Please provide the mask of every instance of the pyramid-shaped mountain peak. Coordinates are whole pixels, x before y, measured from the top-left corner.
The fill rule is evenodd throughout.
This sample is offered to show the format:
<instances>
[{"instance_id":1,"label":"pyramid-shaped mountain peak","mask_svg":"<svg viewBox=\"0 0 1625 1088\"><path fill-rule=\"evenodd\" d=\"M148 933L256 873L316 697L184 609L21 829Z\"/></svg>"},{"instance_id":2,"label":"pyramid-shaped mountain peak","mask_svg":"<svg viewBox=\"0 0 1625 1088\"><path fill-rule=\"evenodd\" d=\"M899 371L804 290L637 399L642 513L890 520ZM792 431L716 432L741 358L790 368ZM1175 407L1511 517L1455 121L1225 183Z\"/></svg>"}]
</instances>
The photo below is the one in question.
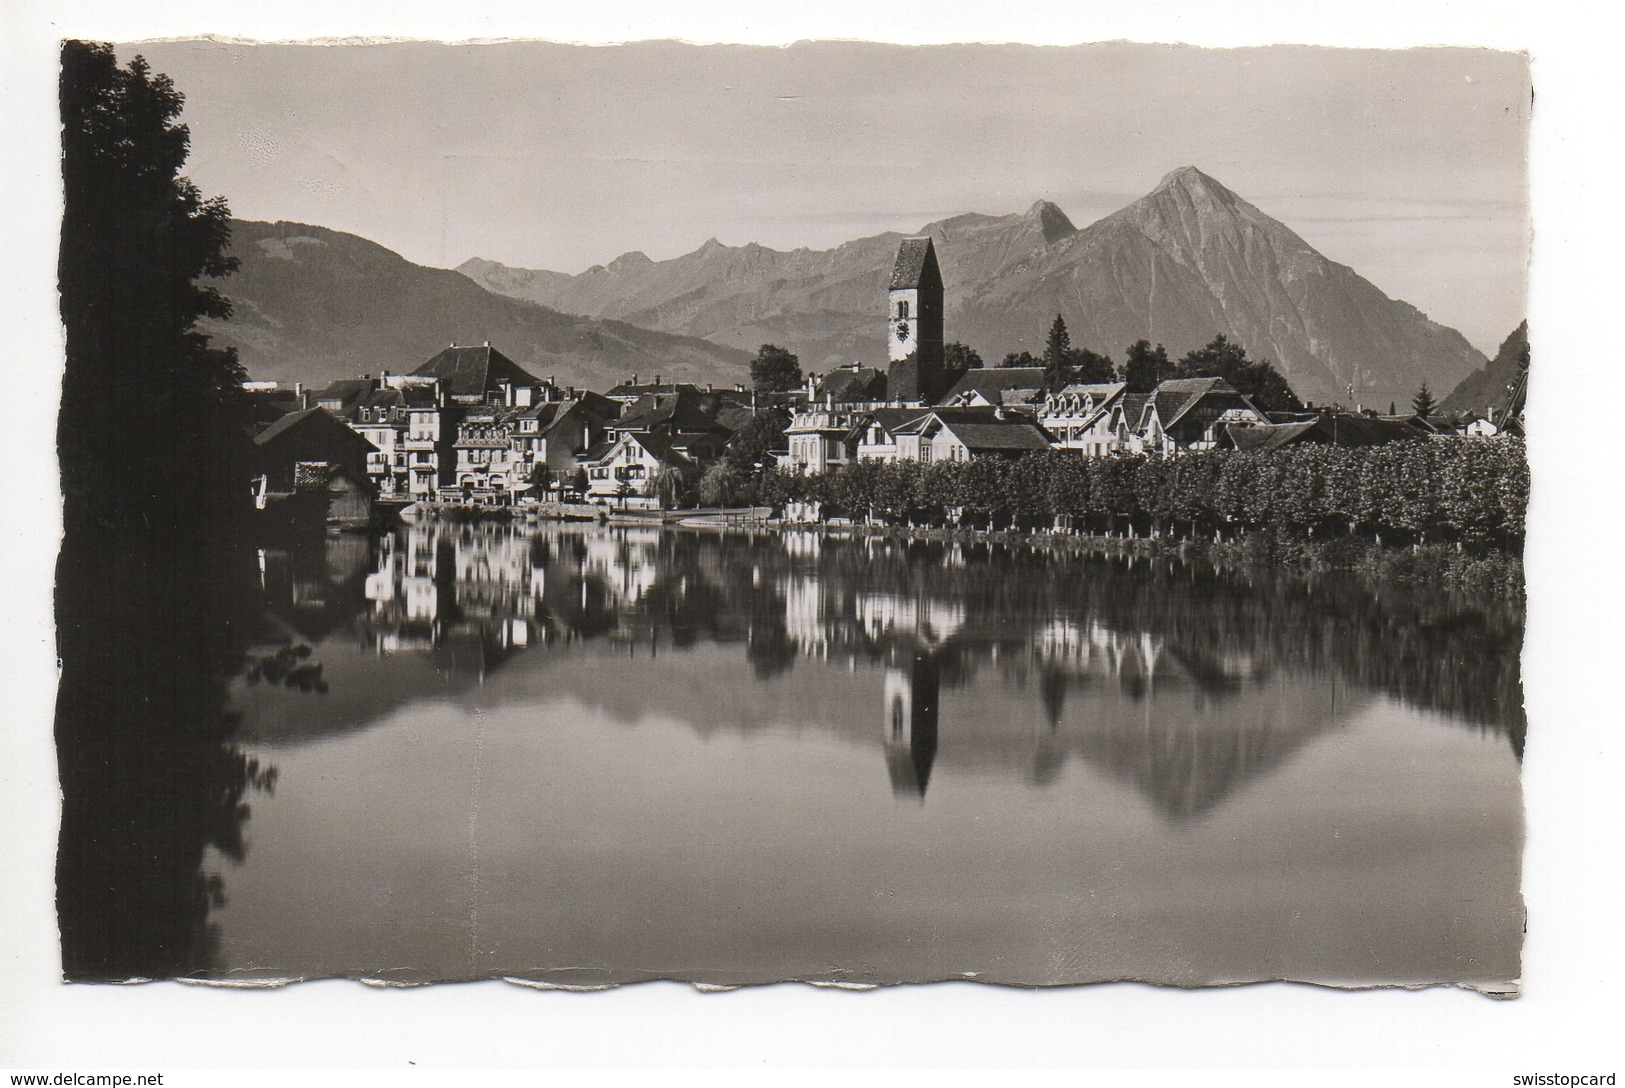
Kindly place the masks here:
<instances>
[{"instance_id":1,"label":"pyramid-shaped mountain peak","mask_svg":"<svg viewBox=\"0 0 1625 1088\"><path fill-rule=\"evenodd\" d=\"M1192 203L1200 206L1233 207L1246 203L1235 192L1214 178L1194 166L1183 166L1167 173L1148 197L1152 199L1171 198Z\"/></svg>"},{"instance_id":2,"label":"pyramid-shaped mountain peak","mask_svg":"<svg viewBox=\"0 0 1625 1088\"><path fill-rule=\"evenodd\" d=\"M1185 165L1170 171L1164 175L1157 186L1158 190L1170 189L1177 186L1212 190L1227 194L1231 193L1225 186L1193 165Z\"/></svg>"},{"instance_id":3,"label":"pyramid-shaped mountain peak","mask_svg":"<svg viewBox=\"0 0 1625 1088\"><path fill-rule=\"evenodd\" d=\"M1077 229L1063 210L1056 204L1048 200L1041 199L1034 203L1025 214L1023 218L1039 227L1047 244L1076 233Z\"/></svg>"}]
</instances>

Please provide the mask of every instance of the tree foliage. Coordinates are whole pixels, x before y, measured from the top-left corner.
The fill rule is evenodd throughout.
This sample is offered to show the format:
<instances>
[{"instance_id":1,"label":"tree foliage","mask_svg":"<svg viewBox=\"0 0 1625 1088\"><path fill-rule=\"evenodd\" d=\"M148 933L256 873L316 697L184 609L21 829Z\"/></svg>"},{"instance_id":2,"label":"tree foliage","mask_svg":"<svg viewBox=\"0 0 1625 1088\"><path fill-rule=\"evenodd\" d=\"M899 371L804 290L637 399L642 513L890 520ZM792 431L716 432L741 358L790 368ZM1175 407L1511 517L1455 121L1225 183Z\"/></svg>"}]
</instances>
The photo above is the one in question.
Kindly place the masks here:
<instances>
[{"instance_id":1,"label":"tree foliage","mask_svg":"<svg viewBox=\"0 0 1625 1088\"><path fill-rule=\"evenodd\" d=\"M1416 417L1425 420L1429 418L1437 408L1437 401L1429 388L1428 384L1424 381L1412 398L1412 407Z\"/></svg>"},{"instance_id":2,"label":"tree foliage","mask_svg":"<svg viewBox=\"0 0 1625 1088\"><path fill-rule=\"evenodd\" d=\"M248 508L247 407L235 353L211 349L195 327L198 319L229 317L230 304L205 278L227 276L237 265L227 254L231 215L222 197L206 198L180 173L189 149L189 130L176 122L185 100L165 75L153 73L139 56L121 69L109 45L70 41L63 44L59 91L63 130L64 209L59 268L61 308L66 332L66 364L58 431L67 531L117 535L126 531L223 534L238 527Z\"/></svg>"},{"instance_id":3,"label":"tree foliage","mask_svg":"<svg viewBox=\"0 0 1625 1088\"><path fill-rule=\"evenodd\" d=\"M756 391L760 393L781 392L797 388L804 380L798 356L784 348L771 344L763 344L750 365L751 380Z\"/></svg>"},{"instance_id":4,"label":"tree foliage","mask_svg":"<svg viewBox=\"0 0 1625 1088\"><path fill-rule=\"evenodd\" d=\"M1123 365L1118 376L1127 386L1127 393L1149 393L1158 383L1175 376L1176 370L1163 345L1159 343L1153 348L1148 340L1142 338L1128 348Z\"/></svg>"},{"instance_id":5,"label":"tree foliage","mask_svg":"<svg viewBox=\"0 0 1625 1088\"><path fill-rule=\"evenodd\" d=\"M1075 347L1068 351L1066 369L1068 382L1095 384L1116 381L1117 367L1109 356L1097 353L1087 347Z\"/></svg>"},{"instance_id":6,"label":"tree foliage","mask_svg":"<svg viewBox=\"0 0 1625 1088\"><path fill-rule=\"evenodd\" d=\"M943 351L944 364L943 373L943 387L945 391L951 388L972 369L981 369L985 366L982 358L973 348L956 341L944 344Z\"/></svg>"},{"instance_id":7,"label":"tree foliage","mask_svg":"<svg viewBox=\"0 0 1625 1088\"><path fill-rule=\"evenodd\" d=\"M1221 377L1237 390L1247 396L1263 411L1300 411L1304 406L1281 374L1266 360L1250 360L1243 346L1220 334L1202 348L1191 351L1178 362L1177 373L1178 377Z\"/></svg>"},{"instance_id":8,"label":"tree foliage","mask_svg":"<svg viewBox=\"0 0 1625 1088\"><path fill-rule=\"evenodd\" d=\"M1062 315L1058 313L1049 329L1043 361L1046 388L1057 390L1066 384L1071 344L1070 335Z\"/></svg>"},{"instance_id":9,"label":"tree foliage","mask_svg":"<svg viewBox=\"0 0 1625 1088\"><path fill-rule=\"evenodd\" d=\"M862 460L818 476L776 470L768 488L757 490L756 501L823 500L848 516L947 524L1048 528L1064 518L1076 527L1107 531L1272 529L1298 535L1377 536L1396 541L1456 541L1479 548L1520 548L1530 480L1522 440L1503 438L1491 441L1460 439L1402 441L1374 447L1297 446L1269 452L1213 450L1172 455L1081 457L1069 451L1038 452L1009 460L987 458L927 464Z\"/></svg>"}]
</instances>

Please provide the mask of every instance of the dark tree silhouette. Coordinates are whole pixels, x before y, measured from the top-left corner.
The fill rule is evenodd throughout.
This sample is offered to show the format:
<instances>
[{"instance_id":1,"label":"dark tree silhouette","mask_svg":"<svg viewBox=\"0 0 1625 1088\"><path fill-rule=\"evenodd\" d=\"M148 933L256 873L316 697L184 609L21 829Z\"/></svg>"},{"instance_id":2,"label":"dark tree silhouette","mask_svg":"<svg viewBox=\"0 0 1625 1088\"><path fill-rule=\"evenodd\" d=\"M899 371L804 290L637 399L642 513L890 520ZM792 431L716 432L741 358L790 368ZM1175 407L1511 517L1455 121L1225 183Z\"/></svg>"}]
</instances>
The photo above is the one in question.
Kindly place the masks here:
<instances>
[{"instance_id":1,"label":"dark tree silhouette","mask_svg":"<svg viewBox=\"0 0 1625 1088\"><path fill-rule=\"evenodd\" d=\"M736 474L748 476L776 465L775 452L787 448L785 433L790 421L790 414L780 408L759 410L731 439L722 458Z\"/></svg>"},{"instance_id":2,"label":"dark tree silhouette","mask_svg":"<svg viewBox=\"0 0 1625 1088\"><path fill-rule=\"evenodd\" d=\"M60 676L55 727L63 809L57 868L57 899L65 976L76 979L160 977L206 971L210 965L209 911L223 900L222 884L202 870L207 848L240 859L248 790L269 786L272 775L229 743L236 722L227 705L227 681L242 665L254 587L253 555L242 532L249 511L247 414L240 370L232 353L211 350L194 323L230 313L224 297L199 279L228 274L229 213L222 199L205 200L179 172L188 151L188 130L175 122L183 97L139 58L120 69L110 46L69 41L61 51L64 211L58 278L67 354L58 431L66 526L57 567L56 608Z\"/></svg>"},{"instance_id":3,"label":"dark tree silhouette","mask_svg":"<svg viewBox=\"0 0 1625 1088\"><path fill-rule=\"evenodd\" d=\"M749 366L753 387L760 393L788 391L802 384L803 375L798 356L787 350L772 344L763 344Z\"/></svg>"},{"instance_id":4,"label":"dark tree silhouette","mask_svg":"<svg viewBox=\"0 0 1625 1088\"><path fill-rule=\"evenodd\" d=\"M1056 390L1066 383L1071 343L1069 332L1062 315L1057 314L1048 333L1043 361L1046 385Z\"/></svg>"},{"instance_id":5,"label":"dark tree silhouette","mask_svg":"<svg viewBox=\"0 0 1625 1088\"><path fill-rule=\"evenodd\" d=\"M213 350L194 326L200 318L230 316L228 300L201 279L227 275L237 264L226 255L231 217L222 197L206 199L180 173L189 149L189 130L176 122L184 100L166 75L152 73L141 57L120 69L110 46L72 41L63 45L60 96L63 127L64 214L59 269L62 314L66 330L66 364L58 429L67 532L208 532L216 536L242 519L248 509L247 416L241 370L232 351Z\"/></svg>"},{"instance_id":6,"label":"dark tree silhouette","mask_svg":"<svg viewBox=\"0 0 1625 1088\"><path fill-rule=\"evenodd\" d=\"M1148 340L1142 338L1129 347L1118 378L1126 384L1128 392L1137 393L1149 392L1162 381L1174 376L1175 368L1162 344L1157 344L1154 349Z\"/></svg>"},{"instance_id":7,"label":"dark tree silhouette","mask_svg":"<svg viewBox=\"0 0 1625 1088\"><path fill-rule=\"evenodd\" d=\"M1002 368L1030 368L1042 366L1044 361L1032 355L1030 351L1024 351L1007 353L998 365Z\"/></svg>"},{"instance_id":8,"label":"dark tree silhouette","mask_svg":"<svg viewBox=\"0 0 1625 1088\"><path fill-rule=\"evenodd\" d=\"M1066 379L1071 382L1092 383L1102 383L1111 382L1116 379L1117 368L1109 356L1103 355L1083 347L1069 349L1066 359Z\"/></svg>"},{"instance_id":9,"label":"dark tree silhouette","mask_svg":"<svg viewBox=\"0 0 1625 1088\"><path fill-rule=\"evenodd\" d=\"M975 350L960 342L949 342L944 345L943 389L951 389L970 369L981 369L984 365L983 359Z\"/></svg>"},{"instance_id":10,"label":"dark tree silhouette","mask_svg":"<svg viewBox=\"0 0 1625 1088\"><path fill-rule=\"evenodd\" d=\"M1249 397L1261 411L1300 411L1304 406L1281 374L1267 360L1250 360L1243 346L1220 334L1206 346L1189 353L1179 361L1177 372L1178 377L1221 377L1238 391Z\"/></svg>"},{"instance_id":11,"label":"dark tree silhouette","mask_svg":"<svg viewBox=\"0 0 1625 1088\"><path fill-rule=\"evenodd\" d=\"M1437 408L1437 402L1425 380L1412 398L1412 407L1416 417L1425 420L1429 418Z\"/></svg>"}]
</instances>

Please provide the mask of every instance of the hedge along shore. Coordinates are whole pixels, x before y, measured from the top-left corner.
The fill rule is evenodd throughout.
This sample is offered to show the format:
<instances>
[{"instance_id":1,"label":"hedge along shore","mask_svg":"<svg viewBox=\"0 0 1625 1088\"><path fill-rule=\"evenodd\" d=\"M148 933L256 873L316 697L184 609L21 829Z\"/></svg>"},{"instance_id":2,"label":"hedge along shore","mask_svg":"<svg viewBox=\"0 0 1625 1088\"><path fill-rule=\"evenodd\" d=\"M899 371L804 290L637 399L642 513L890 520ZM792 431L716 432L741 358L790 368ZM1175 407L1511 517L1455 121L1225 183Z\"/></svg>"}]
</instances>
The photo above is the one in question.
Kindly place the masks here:
<instances>
[{"instance_id":1,"label":"hedge along shore","mask_svg":"<svg viewBox=\"0 0 1625 1088\"><path fill-rule=\"evenodd\" d=\"M742 482L732 499L782 507L789 502L821 503L827 513L928 527L1032 530L1062 527L1090 534L1220 539L1249 529L1308 540L1345 537L1395 544L1453 543L1476 554L1521 555L1530 476L1522 439L1421 439L1363 448L1304 446L1263 453L1217 450L1181 454L1087 458L1057 450L1008 460L982 459L929 463L861 460L817 476L773 468Z\"/></svg>"},{"instance_id":2,"label":"hedge along shore","mask_svg":"<svg viewBox=\"0 0 1625 1088\"><path fill-rule=\"evenodd\" d=\"M951 543L991 543L1021 546L1055 554L1156 557L1170 555L1188 561L1206 561L1227 569L1276 571L1299 575L1350 575L1362 580L1453 591L1520 604L1524 596L1524 575L1521 557L1498 550L1476 553L1453 544L1387 544L1368 539L1308 539L1248 528L1221 539L1096 534L1002 529L996 530L854 523L850 525L780 524L753 532L801 531L832 535L884 537L902 542L917 540Z\"/></svg>"}]
</instances>

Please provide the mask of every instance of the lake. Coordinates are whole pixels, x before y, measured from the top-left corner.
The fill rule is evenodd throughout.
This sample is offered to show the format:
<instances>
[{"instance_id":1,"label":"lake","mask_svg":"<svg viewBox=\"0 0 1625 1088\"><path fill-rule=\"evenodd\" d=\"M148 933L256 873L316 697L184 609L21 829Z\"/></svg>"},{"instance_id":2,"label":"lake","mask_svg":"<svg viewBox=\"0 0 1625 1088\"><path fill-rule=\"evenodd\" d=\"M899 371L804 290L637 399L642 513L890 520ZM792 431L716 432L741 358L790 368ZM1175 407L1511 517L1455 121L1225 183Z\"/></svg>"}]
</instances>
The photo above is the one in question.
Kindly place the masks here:
<instances>
[{"instance_id":1,"label":"lake","mask_svg":"<svg viewBox=\"0 0 1625 1088\"><path fill-rule=\"evenodd\" d=\"M165 813L164 841L192 835L167 867L177 892L149 906L168 928L149 968L118 961L117 942L63 915L70 978L159 971L236 979L347 975L409 982L506 976L581 987L665 977L728 985L794 979L871 983L962 978L1045 985L1132 977L1181 986L1285 978L1351 985L1456 981L1498 991L1520 976L1523 722L1518 672L1522 617L1508 606L1397 587L1219 569L1201 560L1072 554L1040 547L587 525L436 522L257 551L248 565L252 617L236 623L247 666L207 688L224 729L205 746L230 758L207 774L230 786L222 829L171 819L156 785L139 804ZM70 809L64 825L65 871L102 877L73 843L116 822L103 801Z\"/></svg>"}]
</instances>

